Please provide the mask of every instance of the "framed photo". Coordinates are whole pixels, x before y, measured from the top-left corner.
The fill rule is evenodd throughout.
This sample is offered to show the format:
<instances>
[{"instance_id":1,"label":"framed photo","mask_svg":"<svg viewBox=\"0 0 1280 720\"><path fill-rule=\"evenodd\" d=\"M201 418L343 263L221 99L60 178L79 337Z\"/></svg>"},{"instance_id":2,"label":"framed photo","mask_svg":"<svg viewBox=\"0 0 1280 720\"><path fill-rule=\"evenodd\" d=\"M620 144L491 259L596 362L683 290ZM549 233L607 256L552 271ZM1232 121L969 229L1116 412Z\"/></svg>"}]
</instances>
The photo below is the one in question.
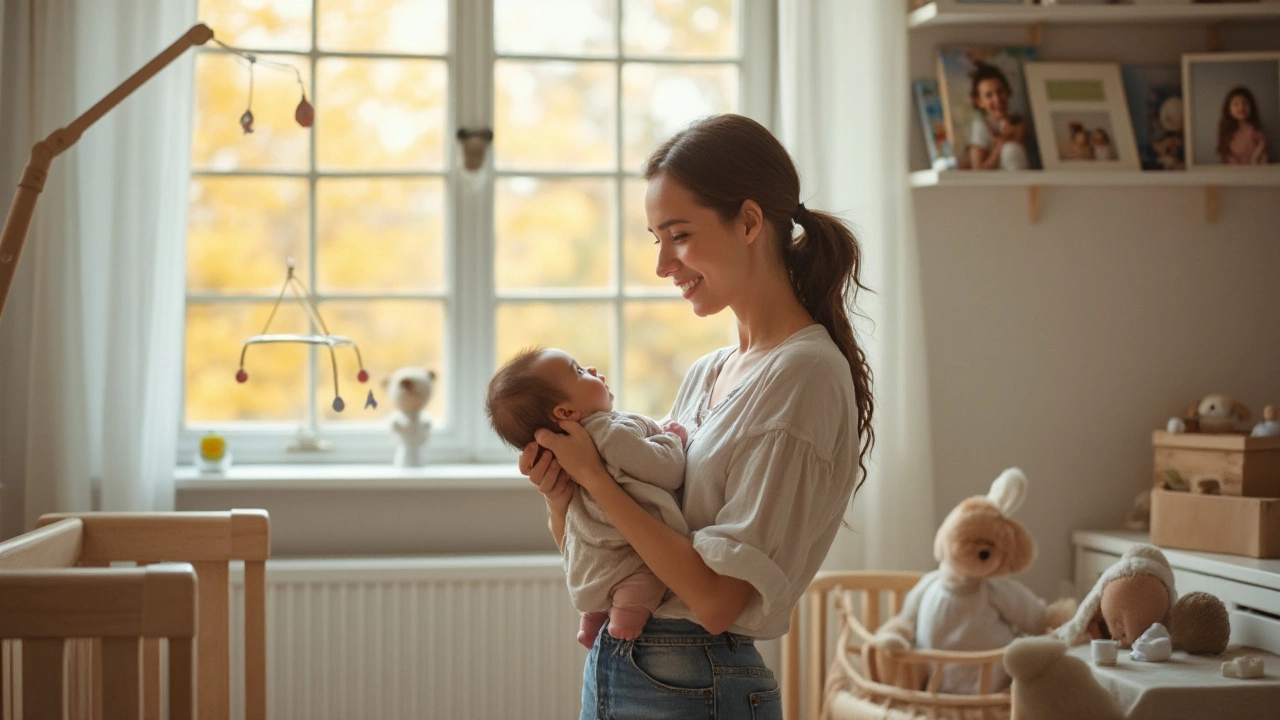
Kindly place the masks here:
<instances>
[{"instance_id":1,"label":"framed photo","mask_svg":"<svg viewBox=\"0 0 1280 720\"><path fill-rule=\"evenodd\" d=\"M1184 113L1187 121L1187 145L1186 154L1188 169L1227 166L1275 172L1280 171L1280 52L1190 54L1183 56Z\"/></svg>"},{"instance_id":2,"label":"framed photo","mask_svg":"<svg viewBox=\"0 0 1280 720\"><path fill-rule=\"evenodd\" d=\"M1176 65L1127 65L1122 67L1122 76L1142 170L1185 170L1184 103L1182 93L1182 69Z\"/></svg>"},{"instance_id":3,"label":"framed photo","mask_svg":"<svg viewBox=\"0 0 1280 720\"><path fill-rule=\"evenodd\" d=\"M1032 62L1026 64L1027 84L1045 169L1056 170L1140 170L1140 165L1118 63L1042 63Z\"/></svg>"},{"instance_id":4,"label":"framed photo","mask_svg":"<svg viewBox=\"0 0 1280 720\"><path fill-rule=\"evenodd\" d=\"M1029 47L973 46L945 46L938 49L938 78L947 130L959 169L992 170L1025 170L1039 168L1039 157L1023 75L1023 62L1035 58L1035 49Z\"/></svg>"},{"instance_id":5,"label":"framed photo","mask_svg":"<svg viewBox=\"0 0 1280 720\"><path fill-rule=\"evenodd\" d=\"M933 80L918 80L913 83L913 90L930 162L930 167L934 170L953 169L957 163L948 135L937 82Z\"/></svg>"}]
</instances>

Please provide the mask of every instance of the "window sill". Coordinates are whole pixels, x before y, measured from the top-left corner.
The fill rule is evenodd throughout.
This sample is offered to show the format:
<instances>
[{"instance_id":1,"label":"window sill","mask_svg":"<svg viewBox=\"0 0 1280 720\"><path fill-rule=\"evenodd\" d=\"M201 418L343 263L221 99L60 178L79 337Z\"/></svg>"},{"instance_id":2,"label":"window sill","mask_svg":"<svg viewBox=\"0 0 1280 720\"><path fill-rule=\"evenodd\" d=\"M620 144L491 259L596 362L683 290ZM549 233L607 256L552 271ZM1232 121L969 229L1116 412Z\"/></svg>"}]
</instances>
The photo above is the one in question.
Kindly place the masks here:
<instances>
[{"instance_id":1,"label":"window sill","mask_svg":"<svg viewBox=\"0 0 1280 720\"><path fill-rule=\"evenodd\" d=\"M251 465L233 466L227 473L204 473L191 466L180 466L175 473L175 487L181 491L268 490L272 491L319 490L362 490L461 489L471 490L528 489L529 481L513 463L478 464L443 464L412 468L399 468L388 465L362 464Z\"/></svg>"}]
</instances>

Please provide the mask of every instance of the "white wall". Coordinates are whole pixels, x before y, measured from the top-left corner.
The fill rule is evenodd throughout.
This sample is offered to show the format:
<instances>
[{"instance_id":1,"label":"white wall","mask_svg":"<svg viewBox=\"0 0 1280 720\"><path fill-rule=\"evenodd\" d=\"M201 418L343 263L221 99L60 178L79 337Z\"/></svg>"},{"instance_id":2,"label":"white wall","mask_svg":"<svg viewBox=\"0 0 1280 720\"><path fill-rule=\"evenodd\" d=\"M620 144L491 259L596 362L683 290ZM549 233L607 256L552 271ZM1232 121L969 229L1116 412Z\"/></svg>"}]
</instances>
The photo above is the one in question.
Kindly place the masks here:
<instances>
[{"instance_id":1,"label":"white wall","mask_svg":"<svg viewBox=\"0 0 1280 720\"><path fill-rule=\"evenodd\" d=\"M1135 495L1149 485L1153 455L1149 434L1203 393L1227 392L1250 404L1259 415L1263 404L1280 402L1280 188L1223 189L1219 220L1211 226L1204 221L1204 191L1197 188L1044 188L1041 223L1029 225L1025 188L914 189L925 310L938 521L962 498L984 492L1003 467L1018 465L1030 480L1027 501L1017 515L1037 538L1041 556L1021 579L1041 595L1052 598L1072 572L1070 533L1078 529L1119 527ZM1045 26L1041 59L1177 62L1180 51L1203 51L1206 33L1195 27L1069 27ZM933 31L912 39L912 76L931 76L933 43L963 41L1027 42L1021 29ZM1228 26L1223 35L1227 50L1280 48L1280 24L1247 28ZM923 141L912 149L914 167L925 167Z\"/></svg>"}]
</instances>

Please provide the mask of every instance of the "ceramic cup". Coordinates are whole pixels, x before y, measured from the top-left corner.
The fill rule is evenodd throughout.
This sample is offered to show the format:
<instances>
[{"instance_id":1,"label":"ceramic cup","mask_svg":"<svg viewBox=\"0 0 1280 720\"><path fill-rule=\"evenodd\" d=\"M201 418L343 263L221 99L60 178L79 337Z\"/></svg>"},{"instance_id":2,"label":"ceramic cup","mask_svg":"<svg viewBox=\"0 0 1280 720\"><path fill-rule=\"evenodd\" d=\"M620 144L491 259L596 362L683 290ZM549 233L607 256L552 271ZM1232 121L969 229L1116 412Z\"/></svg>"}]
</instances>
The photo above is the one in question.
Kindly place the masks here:
<instances>
[{"instance_id":1,"label":"ceramic cup","mask_svg":"<svg viewBox=\"0 0 1280 720\"><path fill-rule=\"evenodd\" d=\"M1115 665L1118 657L1118 642L1114 640L1100 639L1094 639L1091 644L1091 655L1094 662L1099 665Z\"/></svg>"}]
</instances>

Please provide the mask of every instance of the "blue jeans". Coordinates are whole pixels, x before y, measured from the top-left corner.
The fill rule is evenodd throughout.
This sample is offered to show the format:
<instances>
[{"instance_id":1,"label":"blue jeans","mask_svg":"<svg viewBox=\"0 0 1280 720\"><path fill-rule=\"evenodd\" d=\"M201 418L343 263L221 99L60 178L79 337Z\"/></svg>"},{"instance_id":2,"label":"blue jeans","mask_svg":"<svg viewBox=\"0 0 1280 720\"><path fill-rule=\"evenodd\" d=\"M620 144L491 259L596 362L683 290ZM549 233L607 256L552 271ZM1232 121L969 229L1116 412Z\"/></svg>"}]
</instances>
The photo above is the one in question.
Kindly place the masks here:
<instances>
[{"instance_id":1,"label":"blue jeans","mask_svg":"<svg viewBox=\"0 0 1280 720\"><path fill-rule=\"evenodd\" d=\"M729 633L712 636L700 626L687 620L649 619L639 638L627 642L612 637L603 626L585 664L580 720L622 720L663 718L673 720L782 720L780 687L772 671L766 667L751 638Z\"/></svg>"}]
</instances>

